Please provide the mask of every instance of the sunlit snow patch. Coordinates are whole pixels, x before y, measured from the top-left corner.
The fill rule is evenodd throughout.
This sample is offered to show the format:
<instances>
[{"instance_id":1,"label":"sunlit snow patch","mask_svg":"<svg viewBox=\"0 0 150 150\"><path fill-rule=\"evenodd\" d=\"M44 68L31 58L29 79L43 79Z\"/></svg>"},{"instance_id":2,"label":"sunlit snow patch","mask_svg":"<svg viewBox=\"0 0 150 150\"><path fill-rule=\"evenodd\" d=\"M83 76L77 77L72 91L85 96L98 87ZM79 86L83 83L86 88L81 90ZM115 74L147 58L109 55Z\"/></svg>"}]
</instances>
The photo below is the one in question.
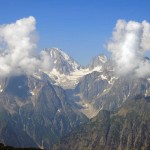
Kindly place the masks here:
<instances>
[{"instance_id":1,"label":"sunlit snow patch","mask_svg":"<svg viewBox=\"0 0 150 150\"><path fill-rule=\"evenodd\" d=\"M0 86L0 92L3 92L3 89L1 85Z\"/></svg>"}]
</instances>

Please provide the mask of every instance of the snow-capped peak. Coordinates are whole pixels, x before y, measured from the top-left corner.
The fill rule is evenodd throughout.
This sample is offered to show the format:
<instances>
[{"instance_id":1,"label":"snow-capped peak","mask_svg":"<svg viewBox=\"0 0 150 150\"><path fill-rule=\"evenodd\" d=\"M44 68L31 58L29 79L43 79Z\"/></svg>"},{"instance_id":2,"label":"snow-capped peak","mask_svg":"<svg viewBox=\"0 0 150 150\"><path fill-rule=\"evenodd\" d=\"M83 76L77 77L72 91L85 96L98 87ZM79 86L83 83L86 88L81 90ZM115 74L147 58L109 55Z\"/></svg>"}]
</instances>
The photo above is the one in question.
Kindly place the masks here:
<instances>
[{"instance_id":1,"label":"snow-capped peak","mask_svg":"<svg viewBox=\"0 0 150 150\"><path fill-rule=\"evenodd\" d=\"M89 66L90 67L83 68L71 57L61 50L62 49L56 48L53 48L49 49L44 49L43 52L45 60L50 63L48 69L44 70L44 73L48 75L48 76L53 82L53 84L58 85L64 88L74 88L79 82L82 77L95 71L99 72L103 72L103 66L106 62L107 64L107 57L104 55L100 55L95 58Z\"/></svg>"},{"instance_id":2,"label":"snow-capped peak","mask_svg":"<svg viewBox=\"0 0 150 150\"><path fill-rule=\"evenodd\" d=\"M70 73L75 71L79 69L80 67L80 65L72 58L60 49L58 48L52 48L50 49L44 49L44 51L48 54L46 54L49 58L51 65L49 66L53 66L48 71L54 70L52 69L56 69L58 73L59 72L61 74L70 74Z\"/></svg>"},{"instance_id":3,"label":"snow-capped peak","mask_svg":"<svg viewBox=\"0 0 150 150\"><path fill-rule=\"evenodd\" d=\"M106 63L108 59L107 56L103 55L99 55L98 58L100 62L105 63Z\"/></svg>"},{"instance_id":4,"label":"snow-capped peak","mask_svg":"<svg viewBox=\"0 0 150 150\"><path fill-rule=\"evenodd\" d=\"M60 49L58 48L53 48L49 49L45 49L45 50L50 52L50 56L54 58L57 58L59 54L60 55L66 60L69 60L70 57L64 52Z\"/></svg>"},{"instance_id":5,"label":"snow-capped peak","mask_svg":"<svg viewBox=\"0 0 150 150\"><path fill-rule=\"evenodd\" d=\"M103 55L98 55L100 56L95 57L92 61L89 66L90 69L95 69L93 68L101 67L102 69L102 67L106 62L107 64L108 59L107 56Z\"/></svg>"}]
</instances>

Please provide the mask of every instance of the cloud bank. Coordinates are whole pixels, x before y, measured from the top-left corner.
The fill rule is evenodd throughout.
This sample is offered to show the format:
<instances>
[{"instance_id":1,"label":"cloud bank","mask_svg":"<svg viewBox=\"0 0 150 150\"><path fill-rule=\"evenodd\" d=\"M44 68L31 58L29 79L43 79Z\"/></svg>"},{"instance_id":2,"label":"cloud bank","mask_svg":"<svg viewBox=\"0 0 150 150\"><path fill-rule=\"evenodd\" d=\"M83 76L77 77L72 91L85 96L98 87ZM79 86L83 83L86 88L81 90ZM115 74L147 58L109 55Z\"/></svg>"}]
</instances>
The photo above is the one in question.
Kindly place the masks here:
<instances>
[{"instance_id":1,"label":"cloud bank","mask_svg":"<svg viewBox=\"0 0 150 150\"><path fill-rule=\"evenodd\" d=\"M133 21L126 22L125 20L118 20L115 27L114 31L112 35L112 39L110 41L107 46L107 49L112 53L112 57L116 64L116 70L119 75L126 75L130 73L134 74L135 76L142 77L149 76L150 74L150 64L149 60L144 58L146 51L149 51L150 49L150 22L149 24L146 20L141 23Z\"/></svg>"},{"instance_id":2,"label":"cloud bank","mask_svg":"<svg viewBox=\"0 0 150 150\"><path fill-rule=\"evenodd\" d=\"M0 77L3 77L12 75L16 75L24 73L30 74L36 70L40 62L39 61L34 55L35 50L37 45L37 40L36 27L35 28L36 23L35 18L31 16L30 17L21 19L16 21L15 23L3 25L0 25Z\"/></svg>"},{"instance_id":3,"label":"cloud bank","mask_svg":"<svg viewBox=\"0 0 150 150\"><path fill-rule=\"evenodd\" d=\"M34 17L30 16L30 17L18 20L14 23L4 25L0 25L0 77L4 77L12 75L27 74L31 74L39 69L46 70L51 67L50 60L45 51L41 51L39 60L35 55L35 51L37 44L38 37L36 33L36 21ZM133 21L126 22L125 20L118 20L115 27L114 31L112 35L112 39L110 41L107 45L108 50L112 53L112 57L116 64L116 70L119 75L123 75L132 74L139 77L144 77L150 75L150 61L144 58L146 52L150 50L150 24L146 21L141 22L141 23Z\"/></svg>"}]
</instances>

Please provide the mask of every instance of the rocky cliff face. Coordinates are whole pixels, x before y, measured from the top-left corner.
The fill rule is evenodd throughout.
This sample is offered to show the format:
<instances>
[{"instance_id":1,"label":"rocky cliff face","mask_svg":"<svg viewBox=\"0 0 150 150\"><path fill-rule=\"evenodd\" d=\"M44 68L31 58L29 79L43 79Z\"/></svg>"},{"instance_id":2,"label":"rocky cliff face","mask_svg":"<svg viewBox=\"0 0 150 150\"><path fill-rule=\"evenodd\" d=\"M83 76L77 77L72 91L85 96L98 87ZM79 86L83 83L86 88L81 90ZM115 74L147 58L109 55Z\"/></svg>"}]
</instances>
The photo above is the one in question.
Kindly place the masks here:
<instances>
[{"instance_id":1,"label":"rocky cliff face","mask_svg":"<svg viewBox=\"0 0 150 150\"><path fill-rule=\"evenodd\" d=\"M45 81L39 80L31 76L30 77L23 75L24 76L13 77L6 79L3 83L3 89L0 94L0 122L1 120L0 129L0 138L2 143L13 146L18 147L31 147L50 148L52 144L76 126L82 123L88 119L84 115L80 113L76 113L69 105L65 92L62 88L56 86L52 86L49 81Z\"/></svg>"},{"instance_id":2,"label":"rocky cliff face","mask_svg":"<svg viewBox=\"0 0 150 150\"><path fill-rule=\"evenodd\" d=\"M60 143L53 148L59 150L63 149L68 150L78 150L82 149L91 150L125 150L129 149L136 150L142 150L140 149L149 150L150 148L150 133L149 135L150 127L150 119L149 115L150 111L150 100L149 98L145 99L139 99L139 96L137 99L131 100L127 102L119 109L115 112L111 112L103 110L99 112L97 116L96 117L92 119L86 124L79 127L73 132L72 131L69 135L62 139Z\"/></svg>"},{"instance_id":3,"label":"rocky cliff face","mask_svg":"<svg viewBox=\"0 0 150 150\"><path fill-rule=\"evenodd\" d=\"M96 115L99 111L103 109L110 110L115 110L124 104L125 101L133 98L139 95L141 95L144 97L150 96L150 82L149 78L134 78L131 76L124 77L126 76L118 77L116 76L113 71L109 70L104 70L106 71L100 72L96 71L84 76L80 81L74 90L72 90L72 96L69 95L69 98L71 98L73 107L76 106L78 110L82 112L90 118L91 118ZM75 103L76 105L73 104Z\"/></svg>"}]
</instances>

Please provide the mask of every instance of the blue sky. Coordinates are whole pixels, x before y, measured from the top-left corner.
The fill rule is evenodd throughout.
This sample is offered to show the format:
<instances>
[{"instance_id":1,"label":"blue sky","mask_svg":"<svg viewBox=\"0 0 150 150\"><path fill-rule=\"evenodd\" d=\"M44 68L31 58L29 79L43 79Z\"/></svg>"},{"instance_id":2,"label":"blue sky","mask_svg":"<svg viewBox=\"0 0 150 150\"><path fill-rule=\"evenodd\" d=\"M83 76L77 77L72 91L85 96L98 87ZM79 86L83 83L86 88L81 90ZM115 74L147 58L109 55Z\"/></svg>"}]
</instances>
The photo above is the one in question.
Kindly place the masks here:
<instances>
[{"instance_id":1,"label":"blue sky","mask_svg":"<svg viewBox=\"0 0 150 150\"><path fill-rule=\"evenodd\" d=\"M90 60L95 56L101 53L109 55L104 46L110 38L114 27L118 19L132 20L136 21L140 21L146 20L150 22L150 0L0 0L0 24L5 24L13 22L24 17L33 16L36 18L37 24L37 31L40 37L38 50L45 48L57 47L60 48L77 60L80 63L84 65L89 63Z\"/></svg>"}]
</instances>

